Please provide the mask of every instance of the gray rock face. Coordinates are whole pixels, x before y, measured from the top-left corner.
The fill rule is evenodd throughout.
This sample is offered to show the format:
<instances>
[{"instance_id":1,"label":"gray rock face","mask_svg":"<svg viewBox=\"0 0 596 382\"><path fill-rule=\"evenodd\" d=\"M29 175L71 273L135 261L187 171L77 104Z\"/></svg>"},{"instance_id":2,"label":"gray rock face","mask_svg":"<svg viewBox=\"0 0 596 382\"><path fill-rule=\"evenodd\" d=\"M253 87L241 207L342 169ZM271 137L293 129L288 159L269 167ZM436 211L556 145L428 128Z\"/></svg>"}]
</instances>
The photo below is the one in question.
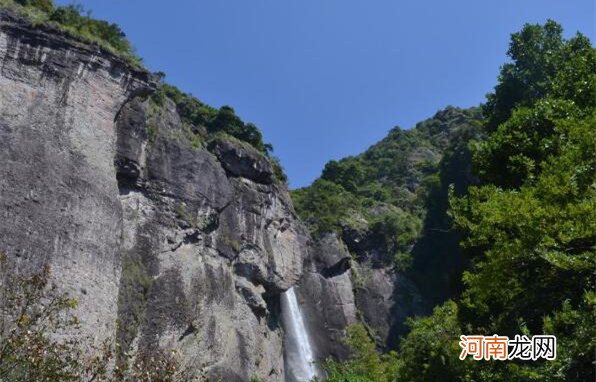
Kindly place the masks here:
<instances>
[{"instance_id":1,"label":"gray rock face","mask_svg":"<svg viewBox=\"0 0 596 382\"><path fill-rule=\"evenodd\" d=\"M268 160L255 150L249 147L248 148L240 146L231 142L218 139L214 141L210 148L213 153L217 156L225 169L234 175L244 177L261 183L268 184L272 183L273 179L273 172L272 167Z\"/></svg>"},{"instance_id":2,"label":"gray rock face","mask_svg":"<svg viewBox=\"0 0 596 382\"><path fill-rule=\"evenodd\" d=\"M220 140L204 148L191 144L173 102L156 105L146 97L153 87L147 73L133 69L110 54L75 41L53 31L35 28L8 13L0 13L0 230L0 246L19 272L31 272L49 263L54 284L80 301L78 313L85 333L101 339L115 337L125 350L176 349L181 361L198 378L221 378L226 381L245 381L254 375L265 381L283 381L282 330L279 319L279 294L299 281L307 251L305 231L296 218L286 188L275 181L268 160L236 142Z\"/></svg>"},{"instance_id":3,"label":"gray rock face","mask_svg":"<svg viewBox=\"0 0 596 382\"><path fill-rule=\"evenodd\" d=\"M353 274L355 282L355 299L358 310L361 314L361 320L368 327L379 347L386 349L397 349L399 337L407 332L404 323L407 317L423 314L423 306L420 295L414 283L402 274L386 268L377 268L368 263L362 263L356 265L357 269Z\"/></svg>"},{"instance_id":4,"label":"gray rock face","mask_svg":"<svg viewBox=\"0 0 596 382\"><path fill-rule=\"evenodd\" d=\"M317 358L345 358L349 353L341 340L346 326L361 320L371 329L380 345L392 347L404 318L418 311L417 291L405 277L378 266L374 253L355 253L355 262L342 241L331 234L307 246L308 235L296 217L286 187L276 182L271 165L264 156L240 142L220 138L210 142L192 143L173 103L167 99L158 105L148 97L154 86L147 72L135 69L106 52L78 42L49 29L35 28L13 15L0 11L0 246L19 273L35 272L48 263L52 272L52 282L78 300L83 335L94 335L98 341L115 337L124 351L173 350L194 377L246 382L252 375L271 382L284 381L283 346L279 307L280 293L297 284L296 292ZM352 244L355 249L360 239L356 237Z\"/></svg>"},{"instance_id":5,"label":"gray rock face","mask_svg":"<svg viewBox=\"0 0 596 382\"><path fill-rule=\"evenodd\" d=\"M188 367L196 372L195 377L224 377L228 380L244 380L253 375L272 381L283 379L282 333L278 317L279 294L297 282L302 273L302 260L306 253L306 236L301 225L296 221L286 189L274 183L262 184L228 171L215 155L205 149L195 149L185 139L175 105L167 101L155 119L156 136L153 141L136 139L143 134L127 128L147 119L151 108L150 101L136 99L125 106L117 122L118 134L116 162L124 216L123 275L121 280L119 320L125 323L119 332L121 343L136 349L158 347L176 349ZM245 158L251 158L240 145L230 142L225 145ZM144 314L144 319L136 319L138 311Z\"/></svg>"},{"instance_id":6,"label":"gray rock face","mask_svg":"<svg viewBox=\"0 0 596 382\"><path fill-rule=\"evenodd\" d=\"M341 239L332 234L327 234L317 241L310 244L309 253L304 269L304 273L296 291L305 313L305 320L315 347L317 360L323 361L327 358L346 359L349 354L349 350L343 340L347 325L362 322L380 349L397 349L399 336L407 332L404 326L405 318L423 313L423 303L415 284L403 274L379 265L378 255L370 251L354 247L349 250Z\"/></svg>"},{"instance_id":7,"label":"gray rock face","mask_svg":"<svg viewBox=\"0 0 596 382\"><path fill-rule=\"evenodd\" d=\"M297 289L297 295L303 309L303 316L316 352L315 357L321 361L330 356L341 359L347 358L348 350L342 341L346 326L357 322L357 312L350 268L351 264L349 252L334 235L329 234L317 242L311 244L308 259L305 264L304 274ZM328 272L331 268L334 272Z\"/></svg>"},{"instance_id":8,"label":"gray rock face","mask_svg":"<svg viewBox=\"0 0 596 382\"><path fill-rule=\"evenodd\" d=\"M149 89L147 73L136 71L103 52L42 29L34 29L7 13L0 13L0 245L21 272L34 272L45 264L50 264L53 275L62 288L80 301L79 311L85 315L82 327L100 340L115 333L120 266L119 247L122 216L113 161L115 145L114 118L122 105L129 97Z\"/></svg>"}]
</instances>

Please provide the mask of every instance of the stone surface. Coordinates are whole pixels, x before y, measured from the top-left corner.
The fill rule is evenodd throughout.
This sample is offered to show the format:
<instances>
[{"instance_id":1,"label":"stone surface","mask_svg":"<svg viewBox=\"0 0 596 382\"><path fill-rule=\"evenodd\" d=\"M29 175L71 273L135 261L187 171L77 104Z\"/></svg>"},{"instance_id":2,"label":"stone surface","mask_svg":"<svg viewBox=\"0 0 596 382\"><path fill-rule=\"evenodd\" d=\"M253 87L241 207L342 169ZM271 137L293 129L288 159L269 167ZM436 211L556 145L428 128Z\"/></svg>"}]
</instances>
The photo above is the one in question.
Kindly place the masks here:
<instances>
[{"instance_id":1,"label":"stone surface","mask_svg":"<svg viewBox=\"0 0 596 382\"><path fill-rule=\"evenodd\" d=\"M302 305L306 323L315 347L317 361L321 362L330 356L339 359L346 359L349 355L349 350L343 341L346 327L351 324L362 322L381 350L397 349L399 337L408 331L404 324L407 317L422 314L425 310L422 299L413 281L405 275L381 264L380 257L374 246L367 244L366 234L356 236L351 232L347 238L352 244L351 248L333 234L328 234L309 245L309 253L304 269L304 274L297 288L297 295Z\"/></svg>"},{"instance_id":2,"label":"stone surface","mask_svg":"<svg viewBox=\"0 0 596 382\"><path fill-rule=\"evenodd\" d=\"M307 234L295 215L286 187L275 181L268 159L239 143L222 139L198 148L191 144L174 104L167 100L161 105L152 104L148 97L153 87L149 74L132 68L114 56L48 29L31 27L27 22L4 11L0 14L0 214L0 247L19 272L32 272L49 263L54 284L78 300L83 332L101 338L116 338L125 350L176 349L181 362L196 377L245 382L254 375L265 381L282 381L284 372L282 340L283 334L279 317L279 294L299 281L307 251Z\"/></svg>"},{"instance_id":3,"label":"stone surface","mask_svg":"<svg viewBox=\"0 0 596 382\"><path fill-rule=\"evenodd\" d=\"M218 158L221 162L224 168L232 174L236 176L240 176L262 183L269 184L273 182L273 170L271 165L265 157L254 149L238 142L227 141L221 139L217 139L210 145L210 149Z\"/></svg>"},{"instance_id":4,"label":"stone surface","mask_svg":"<svg viewBox=\"0 0 596 382\"><path fill-rule=\"evenodd\" d=\"M136 142L144 136L127 129L137 121L147 120L151 102L140 98L126 104L117 122L118 132L116 162L127 239L123 255L125 264L121 283L119 320L127 324L119 331L119 339L125 346L145 348L156 346L175 349L196 377L225 378L230 381L243 380L254 375L270 381L283 380L283 366L282 331L279 320L279 294L298 282L302 272L302 261L306 254L306 234L295 216L286 189L275 183L263 184L229 172L215 155L203 148L195 148L187 141L174 104L168 101L163 105L154 121L156 131L154 141ZM246 156L238 144L235 149L241 156ZM142 319L136 319L137 312L141 312Z\"/></svg>"},{"instance_id":5,"label":"stone surface","mask_svg":"<svg viewBox=\"0 0 596 382\"><path fill-rule=\"evenodd\" d=\"M114 117L129 97L146 91L150 88L148 74L131 68L119 60L104 52L41 28L31 29L28 24L6 12L0 10L0 215L0 250L4 250L20 272L34 272L46 263L50 265L53 278L59 286L80 301L79 312L86 317L82 323L85 330L100 339L114 335L115 330L120 269L119 247L122 216L113 162L115 143Z\"/></svg>"},{"instance_id":6,"label":"stone surface","mask_svg":"<svg viewBox=\"0 0 596 382\"><path fill-rule=\"evenodd\" d=\"M328 234L320 240L310 244L309 255L304 267L304 274L297 288L297 297L303 310L303 316L313 344L316 358L321 362L330 356L344 360L348 355L348 350L342 341L346 326L357 322L357 311L350 272L345 266L337 266L350 258L349 252L333 234ZM332 274L328 274L328 270L335 267L337 271Z\"/></svg>"},{"instance_id":7,"label":"stone surface","mask_svg":"<svg viewBox=\"0 0 596 382\"><path fill-rule=\"evenodd\" d=\"M357 308L361 315L361 321L368 327L379 347L385 350L397 348L400 335L406 334L405 321L407 317L423 314L423 307L420 295L414 283L404 275L387 268L372 267L370 263L362 263L356 265L357 270L352 273L355 284L355 299Z\"/></svg>"},{"instance_id":8,"label":"stone surface","mask_svg":"<svg viewBox=\"0 0 596 382\"><path fill-rule=\"evenodd\" d=\"M369 245L365 232L353 232L341 240L331 234L309 244L308 234L296 217L285 185L277 183L268 159L244 143L220 137L209 142L191 142L174 104L169 99L158 105L148 97L154 86L148 73L130 67L117 57L43 27L34 27L7 12L0 11L0 246L19 273L35 272L48 263L52 272L52 282L78 300L83 332L99 339L116 338L123 350L135 352L156 348L173 349L194 377L235 382L256 376L267 382L284 381L283 334L280 319L279 294L294 286L318 360L349 355L342 339L346 326L361 320L373 333L380 347L394 347L405 317L419 312L420 301L415 286L404 276L381 266L383 258Z\"/></svg>"}]
</instances>

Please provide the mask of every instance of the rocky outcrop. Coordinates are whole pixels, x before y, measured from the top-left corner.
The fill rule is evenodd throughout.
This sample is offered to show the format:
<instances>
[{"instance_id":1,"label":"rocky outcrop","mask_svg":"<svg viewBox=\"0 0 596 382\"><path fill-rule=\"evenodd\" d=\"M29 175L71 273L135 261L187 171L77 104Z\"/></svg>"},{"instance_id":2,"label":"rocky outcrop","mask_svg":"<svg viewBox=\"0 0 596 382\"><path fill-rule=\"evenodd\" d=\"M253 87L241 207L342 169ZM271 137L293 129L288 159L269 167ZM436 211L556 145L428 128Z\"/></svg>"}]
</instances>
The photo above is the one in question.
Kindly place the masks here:
<instances>
[{"instance_id":1,"label":"rocky outcrop","mask_svg":"<svg viewBox=\"0 0 596 382\"><path fill-rule=\"evenodd\" d=\"M210 142L192 143L172 101L155 104L148 96L153 87L150 76L106 52L43 27L32 28L27 22L7 13L0 13L0 246L19 272L31 272L49 263L54 284L80 301L78 312L85 334L118 340L122 351L138 352L155 348L173 350L193 376L244 382L254 375L265 381L283 381L282 330L279 319L279 294L299 281L306 252L306 234L296 218L285 186L276 181L267 158L234 140L221 139Z\"/></svg>"},{"instance_id":2,"label":"rocky outcrop","mask_svg":"<svg viewBox=\"0 0 596 382\"><path fill-rule=\"evenodd\" d=\"M397 348L399 337L407 332L405 325L406 318L423 314L423 300L414 282L405 275L390 268L378 267L373 266L369 263L356 264L353 278L355 285L355 300L361 322L366 326L380 348L385 350Z\"/></svg>"},{"instance_id":3,"label":"rocky outcrop","mask_svg":"<svg viewBox=\"0 0 596 382\"><path fill-rule=\"evenodd\" d=\"M273 182L273 171L270 162L254 149L247 144L239 145L240 142L234 143L226 140L216 139L210 146L210 151L215 154L227 171L234 176L239 176L251 179L259 183L270 184Z\"/></svg>"},{"instance_id":4,"label":"rocky outcrop","mask_svg":"<svg viewBox=\"0 0 596 382\"><path fill-rule=\"evenodd\" d=\"M334 234L327 234L310 244L309 255L304 268L304 274L297 289L305 314L307 325L313 339L317 359L321 362L329 357L346 360L350 352L344 341L345 329L349 324L362 323L381 349L396 349L399 336L407 332L405 325L406 318L423 312L423 301L414 283L406 275L387 266L381 266L377 260L379 255L355 248L350 249Z\"/></svg>"},{"instance_id":5,"label":"rocky outcrop","mask_svg":"<svg viewBox=\"0 0 596 382\"><path fill-rule=\"evenodd\" d=\"M56 284L79 300L79 312L84 315L83 328L100 340L115 334L120 276L120 234L122 226L122 212L113 162L116 138L114 120L123 104L131 97L148 91L151 87L148 74L130 67L122 61L94 47L80 43L44 28L31 28L25 21L0 10L0 250L5 251L19 272L34 272L49 263Z\"/></svg>"},{"instance_id":6,"label":"rocky outcrop","mask_svg":"<svg viewBox=\"0 0 596 382\"><path fill-rule=\"evenodd\" d=\"M0 214L0 250L6 253L16 272L29 273L50 265L53 284L80 302L76 312L82 322L82 335L95 337L98 342L111 338L120 344L118 363L128 354L172 349L192 378L244 382L254 375L269 382L284 381L283 334L280 318L280 294L294 285L317 359L348 357L348 350L342 340L346 326L359 321L371 329L380 346L393 346L392 341L401 332L404 318L418 311L418 294L409 279L380 265L383 259L367 241L366 233L355 231L340 239L331 234L308 243L308 235L296 217L285 185L279 182L268 158L247 144L226 136L210 137L196 133L181 118L174 103L167 98L150 97L155 87L150 74L97 47L85 44L47 27L32 27L27 21L0 10Z\"/></svg>"},{"instance_id":7,"label":"rocky outcrop","mask_svg":"<svg viewBox=\"0 0 596 382\"><path fill-rule=\"evenodd\" d=\"M349 253L334 234L328 234L318 241L311 243L309 250L309 256L305 264L303 277L297 289L297 295L303 310L303 315L315 349L315 356L320 362L329 357L342 359L347 358L348 350L343 342L344 332L347 325L357 322L357 311L350 272L351 261Z\"/></svg>"},{"instance_id":8,"label":"rocky outcrop","mask_svg":"<svg viewBox=\"0 0 596 382\"><path fill-rule=\"evenodd\" d=\"M318 234L311 246L308 264L315 263L314 268L309 266L300 290L307 304L311 305L318 301L327 301L320 293L333 295L337 292L328 284L344 273L352 293L344 293L355 307L356 320L366 327L380 350L397 349L400 336L407 334L409 328L405 324L407 317L430 315L432 308L461 293L461 274L469 266L459 244L461 240L448 214L450 192L460 196L476 181L472 171L469 141L482 138L482 116L479 108L463 109L448 107L409 130L393 128L387 136L359 155L328 162L320 178L311 186L296 191L299 212ZM341 354L341 346L334 338L320 334L328 341L320 358ZM341 333L344 324L334 326L326 323L322 312L317 322L311 322L314 331L323 333L326 325L333 333ZM344 323L350 322L335 305L324 303L321 307L329 310ZM351 206L341 204L332 190L343 190ZM330 241L328 236L319 237L322 229L336 232L338 238Z\"/></svg>"},{"instance_id":9,"label":"rocky outcrop","mask_svg":"<svg viewBox=\"0 0 596 382\"><path fill-rule=\"evenodd\" d=\"M186 138L174 104L169 101L159 107L140 97L124 107L117 123L118 136L116 160L121 202L124 210L125 239L122 246L124 263L120 294L120 320L127 323L118 334L124 346L143 349L156 347L177 349L189 368L196 371L196 376L223 377L227 380L245 380L247 376L258 375L272 381L283 379L282 333L278 317L279 294L297 282L301 275L306 238L301 226L295 219L287 192L284 187L274 182L271 168L263 165L265 158L233 141L218 141L205 148L194 148ZM154 124L155 138L143 140L142 129L129 129L145 119ZM238 167L260 171L231 171L236 155L245 162ZM138 320L136 312L142 312L143 319Z\"/></svg>"}]
</instances>

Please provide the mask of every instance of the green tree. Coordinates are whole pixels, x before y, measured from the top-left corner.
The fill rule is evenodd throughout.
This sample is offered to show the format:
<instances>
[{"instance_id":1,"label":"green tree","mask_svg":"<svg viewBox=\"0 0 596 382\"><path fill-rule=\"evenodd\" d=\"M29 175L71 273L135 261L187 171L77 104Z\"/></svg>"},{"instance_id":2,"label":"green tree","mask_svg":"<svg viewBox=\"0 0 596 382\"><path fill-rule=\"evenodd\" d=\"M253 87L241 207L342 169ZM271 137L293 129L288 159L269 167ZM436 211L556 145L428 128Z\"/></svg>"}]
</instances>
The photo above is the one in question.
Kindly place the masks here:
<instances>
[{"instance_id":1,"label":"green tree","mask_svg":"<svg viewBox=\"0 0 596 382\"><path fill-rule=\"evenodd\" d=\"M593 361L596 350L595 296L593 272L596 267L595 245L596 241L596 156L596 96L596 55L588 40L582 34L565 41L560 25L550 21L544 25L526 25L521 32L513 34L509 53L513 61L503 66L498 84L484 108L486 115L486 138L472 145L473 163L481 182L463 195L452 193L450 199L452 219L464 236L462 243L472 261L472 267L463 276L464 290L457 302L450 302L435 310L430 317L410 320L411 332L402 340L398 364L398 380L420 381L593 381L595 377ZM457 332L471 334L531 335L554 334L558 339L557 359L553 361L521 362L457 362L452 357L459 352L455 345Z\"/></svg>"},{"instance_id":2,"label":"green tree","mask_svg":"<svg viewBox=\"0 0 596 382\"><path fill-rule=\"evenodd\" d=\"M488 118L486 126L489 131L493 131L510 117L512 112L518 107L531 106L537 101L550 95L574 101L581 107L590 106L596 96L594 57L594 51L588 39L579 33L573 38L567 41L562 38L562 27L550 19L545 25L525 25L521 31L512 35L508 54L512 61L503 65L495 91L487 96L487 101L483 108Z\"/></svg>"},{"instance_id":3,"label":"green tree","mask_svg":"<svg viewBox=\"0 0 596 382\"><path fill-rule=\"evenodd\" d=\"M458 320L456 303L448 300L446 303L435 308L431 317L411 318L407 321L410 331L408 335L401 343L396 375L396 382L436 381L455 381L460 380L463 373L464 366L458 357L460 352L459 337L462 332Z\"/></svg>"},{"instance_id":4,"label":"green tree","mask_svg":"<svg viewBox=\"0 0 596 382\"><path fill-rule=\"evenodd\" d=\"M42 11L42 12L51 13L54 9L54 5L52 0L15 0L16 3L26 7L31 7L36 8Z\"/></svg>"},{"instance_id":5,"label":"green tree","mask_svg":"<svg viewBox=\"0 0 596 382\"><path fill-rule=\"evenodd\" d=\"M416 240L419 237L422 224L421 220L417 217L400 210L382 215L373 218L370 229L372 238L377 243L378 247L388 255L388 263L393 265L399 270L404 271L411 265L412 259L410 255L410 251Z\"/></svg>"},{"instance_id":6,"label":"green tree","mask_svg":"<svg viewBox=\"0 0 596 382\"><path fill-rule=\"evenodd\" d=\"M391 382L395 373L395 361L394 354L385 355L381 355L377 352L375 343L370 337L365 327L360 324L354 324L347 327L345 340L351 351L351 355L348 361L341 363L329 360L325 363L324 367L327 373L326 382Z\"/></svg>"},{"instance_id":7,"label":"green tree","mask_svg":"<svg viewBox=\"0 0 596 382\"><path fill-rule=\"evenodd\" d=\"M358 161L339 161L332 160L326 164L322 173L322 178L336 183L340 185L345 189L351 192L356 192L364 177L364 170Z\"/></svg>"},{"instance_id":8,"label":"green tree","mask_svg":"<svg viewBox=\"0 0 596 382\"><path fill-rule=\"evenodd\" d=\"M6 256L0 252L0 381L24 382L35 381L59 382L68 381L171 382L187 380L188 370L180 368L173 354L160 349L149 349L130 355L125 367L117 367L111 371L114 354L114 346L112 338L97 346L92 338L86 337L80 332L79 321L73 312L77 302L58 290L55 284L50 283L50 268L45 266L38 272L23 276L19 275L12 269Z\"/></svg>"},{"instance_id":9,"label":"green tree","mask_svg":"<svg viewBox=\"0 0 596 382\"><path fill-rule=\"evenodd\" d=\"M319 179L313 183L312 187L295 190L292 195L297 210L302 211L301 218L309 224L314 233L319 234L333 231L338 232L341 220L344 218L349 210L358 207L358 203L357 198L345 190L342 186L324 179Z\"/></svg>"}]
</instances>

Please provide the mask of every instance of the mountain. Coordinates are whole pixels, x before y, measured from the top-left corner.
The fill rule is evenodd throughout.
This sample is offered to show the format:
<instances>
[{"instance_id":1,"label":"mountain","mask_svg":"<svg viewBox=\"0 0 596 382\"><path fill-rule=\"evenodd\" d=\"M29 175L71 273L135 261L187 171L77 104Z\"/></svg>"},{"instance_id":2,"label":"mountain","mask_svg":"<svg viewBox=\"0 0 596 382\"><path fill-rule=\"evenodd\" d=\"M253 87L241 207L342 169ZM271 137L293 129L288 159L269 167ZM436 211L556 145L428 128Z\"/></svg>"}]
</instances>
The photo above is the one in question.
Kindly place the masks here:
<instances>
[{"instance_id":1,"label":"mountain","mask_svg":"<svg viewBox=\"0 0 596 382\"><path fill-rule=\"evenodd\" d=\"M32 275L48 266L51 290L77 300L78 330L67 330L61 335L74 336L79 343L90 337L96 345L108 340L117 343L116 360L121 367L128 358L159 351L174 351L181 368L188 369L191 378L242 382L253 376L266 380L284 379L283 336L279 306L280 294L299 280L306 251L307 233L295 215L286 186L253 125L244 124L230 108L214 109L160 82L158 78L128 57L78 35L76 30L50 21L34 25L26 12L41 13L37 8L0 9L0 211L0 248L7 260L2 280L9 280L12 275Z\"/></svg>"},{"instance_id":2,"label":"mountain","mask_svg":"<svg viewBox=\"0 0 596 382\"><path fill-rule=\"evenodd\" d=\"M92 337L95 345L107 340L117 343L115 363L125 368L129 358L173 350L180 366L193 378L243 380L255 376L267 381L285 380L284 334L279 296L294 285L314 346L315 358L320 361L330 356L345 358L347 352L341 341L346 325L360 320L376 330L379 345L393 347L406 317L427 310L434 302L417 279L428 274L427 264L443 268L442 259L422 247L433 244L432 231L432 205L441 205L447 180L440 179L449 149L457 156L463 142L473 136L479 110L448 108L410 130L392 129L388 136L361 155L326 165L322 178L308 188L292 192L299 213L312 232L312 237L295 213L279 163L271 155L257 127L240 119L231 107L213 108L163 82L163 75L148 73L117 26L84 16L74 7L56 7L44 1L21 5L12 2L0 10L0 62L1 205L4 219L0 227L0 249L8 261L4 274L33 275L47 267L54 290L76 300L79 328L65 334L78 339Z\"/></svg>"},{"instance_id":3,"label":"mountain","mask_svg":"<svg viewBox=\"0 0 596 382\"><path fill-rule=\"evenodd\" d=\"M596 328L594 317L594 283L596 227L594 216L596 152L596 50L588 38L580 33L565 39L562 26L550 19L544 24L525 24L520 31L512 34L508 54L510 60L502 65L495 88L481 107L484 121L458 129L460 138L450 141L429 181L420 181L410 170L416 150L402 149L389 156L378 155L378 148L395 147L390 137L361 156L329 164L313 187L295 193L297 208L309 224L316 240L329 231L340 237L330 244L324 238L310 255L316 260L332 258L343 241L350 253L336 266L320 270L326 290L347 290L328 277L352 266L351 293L344 293L337 307L350 306L357 314L345 331L344 342L350 350L348 359L326 362L327 381L399 382L458 381L593 381ZM495 356L488 350L494 334L503 340L505 356ZM315 295L312 281L299 284L306 301L312 305ZM400 313L408 309L414 314L405 321L407 333L400 327ZM531 363L519 350L520 341L528 345L533 355ZM417 185L417 197L404 200L398 197L410 191L409 184ZM471 346L470 332L484 337L478 346ZM371 199L367 185L379 182ZM423 227L416 231L418 216L423 216ZM403 142L417 137L414 130ZM402 332L397 348L395 335ZM547 338L550 343L544 347L539 344ZM437 304L430 313L428 306Z\"/></svg>"},{"instance_id":4,"label":"mountain","mask_svg":"<svg viewBox=\"0 0 596 382\"><path fill-rule=\"evenodd\" d=\"M596 51L581 33L566 41L558 24L526 25L511 37L510 61L502 66L497 86L480 108L448 107L410 129L392 128L386 137L361 154L328 163L311 186L289 192L284 172L256 125L243 121L230 106L214 108L166 83L163 73L149 73L118 25L89 17L79 6L55 6L51 0L0 0L0 301L0 381L154 381L299 382L317 376L332 381L425 381L594 380L594 207ZM460 359L460 335L468 333L557 337L557 358L535 362L477 362Z\"/></svg>"},{"instance_id":5,"label":"mountain","mask_svg":"<svg viewBox=\"0 0 596 382\"><path fill-rule=\"evenodd\" d=\"M396 349L400 335L406 332L405 321L408 316L428 314L433 306L456 293L459 288L459 278L466 265L458 245L458 235L452 230L447 211L447 197L450 186L459 194L475 181L471 171L468 141L481 138L481 114L479 108L464 109L448 107L410 129L393 128L386 137L359 155L327 163L320 177L310 186L292 191L295 208L312 234L304 276L298 289L308 312L309 324L319 342L317 348L342 359L348 354L342 341L346 325L357 322L363 323L381 348Z\"/></svg>"}]
</instances>

